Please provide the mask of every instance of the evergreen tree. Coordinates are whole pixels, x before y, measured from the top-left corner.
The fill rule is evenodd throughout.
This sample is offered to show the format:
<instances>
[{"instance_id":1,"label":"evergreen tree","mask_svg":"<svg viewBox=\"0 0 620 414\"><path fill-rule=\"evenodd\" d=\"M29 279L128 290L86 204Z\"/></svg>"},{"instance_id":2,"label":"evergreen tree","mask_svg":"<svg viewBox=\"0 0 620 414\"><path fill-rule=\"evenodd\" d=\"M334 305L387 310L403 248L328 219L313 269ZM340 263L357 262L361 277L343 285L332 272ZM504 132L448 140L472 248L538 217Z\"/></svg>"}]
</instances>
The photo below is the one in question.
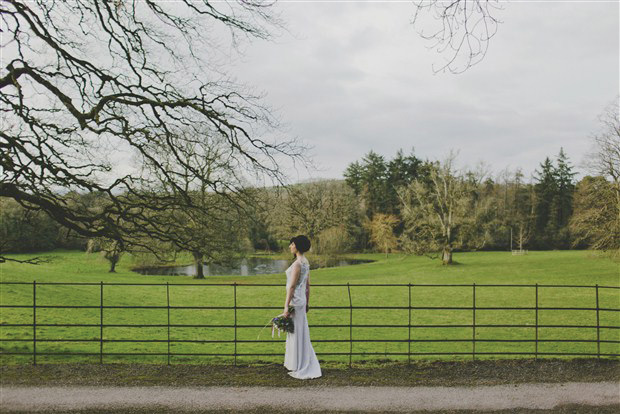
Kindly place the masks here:
<instances>
[{"instance_id":1,"label":"evergreen tree","mask_svg":"<svg viewBox=\"0 0 620 414\"><path fill-rule=\"evenodd\" d=\"M541 165L541 170L538 174L535 190L536 199L535 210L535 243L537 248L550 249L565 249L570 247L570 237L568 225L572 212L572 201L575 188L574 179L575 172L562 148L561 148L556 160L557 168L548 157Z\"/></svg>"},{"instance_id":2,"label":"evergreen tree","mask_svg":"<svg viewBox=\"0 0 620 414\"><path fill-rule=\"evenodd\" d=\"M566 249L570 247L571 243L570 234L568 225L572 212L573 197L575 189L575 185L573 177L577 173L574 173L567 157L562 148L561 148L557 158L556 178L557 186L557 194L554 203L554 212L556 216L555 221L557 225L554 233L553 248Z\"/></svg>"},{"instance_id":3,"label":"evergreen tree","mask_svg":"<svg viewBox=\"0 0 620 414\"><path fill-rule=\"evenodd\" d=\"M376 213L393 214L400 215L400 203L397 193L398 188L407 185L420 176L428 174L428 169L423 162L414 155L413 150L410 155L405 156L401 148L392 160L386 162L384 157L371 150L362 160L351 163L344 172L345 181L353 190L363 204L366 217L371 218Z\"/></svg>"},{"instance_id":4,"label":"evergreen tree","mask_svg":"<svg viewBox=\"0 0 620 414\"><path fill-rule=\"evenodd\" d=\"M413 155L413 148L410 155L404 156L402 149L399 149L395 158L390 161L387 166L387 184L388 206L387 204L388 213L400 215L400 201L398 197L397 191L399 187L406 186L419 176L422 164L422 161Z\"/></svg>"},{"instance_id":5,"label":"evergreen tree","mask_svg":"<svg viewBox=\"0 0 620 414\"><path fill-rule=\"evenodd\" d=\"M363 183L362 182L362 168L360 164L356 161L348 165L343 175L345 179L346 184L353 189L355 195L359 196L362 190Z\"/></svg>"},{"instance_id":6,"label":"evergreen tree","mask_svg":"<svg viewBox=\"0 0 620 414\"><path fill-rule=\"evenodd\" d=\"M571 215L572 215L572 200L575 189L574 176L577 174L573 171L568 159L562 148L561 148L557 158L556 178L558 194L557 195L558 199L557 203L558 207L557 214L558 214L557 221L559 225L563 227L567 225Z\"/></svg>"},{"instance_id":7,"label":"evergreen tree","mask_svg":"<svg viewBox=\"0 0 620 414\"><path fill-rule=\"evenodd\" d=\"M558 189L557 176L553 164L547 156L542 164L540 165L541 171L536 171L537 175L536 180L537 182L534 187L536 199L535 210L535 241L536 247L544 249L552 247L551 242L552 238L550 234L557 228L556 218L552 211L556 208L554 203L557 199Z\"/></svg>"},{"instance_id":8,"label":"evergreen tree","mask_svg":"<svg viewBox=\"0 0 620 414\"><path fill-rule=\"evenodd\" d=\"M363 186L362 193L365 203L366 216L370 218L376 213L383 213L387 211L387 166L384 157L371 150L362 160L362 174Z\"/></svg>"}]
</instances>

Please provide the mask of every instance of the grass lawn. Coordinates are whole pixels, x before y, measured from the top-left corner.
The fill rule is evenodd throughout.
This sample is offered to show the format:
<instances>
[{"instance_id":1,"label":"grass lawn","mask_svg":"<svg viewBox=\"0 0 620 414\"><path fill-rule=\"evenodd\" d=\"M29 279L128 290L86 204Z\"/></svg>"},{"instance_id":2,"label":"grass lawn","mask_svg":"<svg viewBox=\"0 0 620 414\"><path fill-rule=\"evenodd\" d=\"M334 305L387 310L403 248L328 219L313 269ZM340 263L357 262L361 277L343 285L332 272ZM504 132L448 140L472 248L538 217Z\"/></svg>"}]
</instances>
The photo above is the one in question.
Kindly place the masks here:
<instances>
[{"instance_id":1,"label":"grass lawn","mask_svg":"<svg viewBox=\"0 0 620 414\"><path fill-rule=\"evenodd\" d=\"M372 263L336 268L311 270L311 306L346 307L342 309L311 309L308 315L314 347L322 362L348 363L350 357L324 354L350 351L349 327L321 327L317 325L348 325L350 316L348 286L317 286L333 284L491 284L596 285L618 287L620 283L620 264L590 251L547 251L514 257L508 252L455 253L455 266L443 266L425 257L399 255L359 254L351 257L377 260ZM53 257L52 263L29 265L8 262L0 265L0 281L25 282L29 285L1 285L0 300L1 305L33 305L33 282L161 283L165 286L104 286L104 306L167 306L166 282L178 284L169 287L170 306L233 306L235 298L233 286L208 286L209 283L238 283L236 290L237 306L269 306L273 309L237 309L237 324L254 326L237 328L237 340L256 341L260 332L260 342L237 342L237 353L273 353L277 356L238 356L237 363L281 362L284 351L284 336L272 339L269 331L259 328L280 312L284 301L285 275L237 276L209 277L203 281L181 276L144 276L131 272L132 256L124 256L113 275L107 272L107 264L99 255L73 251L57 251L44 255ZM408 361L408 355L385 355L389 353L452 353L444 356L412 355L411 359L471 359L473 331L471 327L432 328L406 327L353 327L351 337L370 341L353 344L353 353L367 353L353 356L353 362L384 360ZM476 327L476 352L534 352L534 342L485 342L490 339L529 341L535 339L536 310L479 310L475 312L476 325L524 325L520 327ZM168 327L104 327L104 353L168 353ZM51 327L37 326L37 352L100 352L100 327ZM177 354L208 353L234 353L235 344L178 342L174 341L234 340L235 328L171 327L170 332L170 351ZM559 341L538 343L539 353L597 353L597 343L561 341L597 340L597 328L549 328L538 328L538 339ZM100 306L100 285L75 286L36 285L37 306L54 305ZM412 286L411 292L412 307L471 307L473 302L472 286L454 287ZM491 287L477 286L476 307L535 307L535 287ZM409 307L409 286L351 286L351 301L354 306L382 306ZM595 288L538 288L538 307L596 307ZM101 316L99 308L36 308L36 324L99 324ZM234 325L235 312L231 309L170 309L170 322L174 325ZM126 325L167 324L168 309L130 309L104 308L103 324ZM472 325L472 309L411 309L411 325ZM352 319L355 325L408 325L410 309L354 309ZM596 325L597 312L592 310L538 310L539 325ZM33 327L0 326L2 352L33 352ZM33 308L2 308L0 324L33 323ZM134 356L104 355L104 362L166 363L167 356ZM172 356L171 363L227 363L233 359L227 356ZM599 288L600 308L619 308L620 289ZM37 362L99 362L99 356L55 356L37 355ZM601 326L620 326L620 311L599 311ZM619 341L620 329L600 328L600 341ZM32 356L1 355L2 364L32 362ZM601 353L620 353L620 343L600 342ZM281 286L243 286L247 284L277 284ZM43 341L55 339L76 339L72 342ZM454 342L427 342L436 338ZM344 342L320 342L326 340L339 340ZM94 338L97 342L79 342ZM134 339L146 342L122 342ZM380 342L388 339L402 342Z\"/></svg>"}]
</instances>

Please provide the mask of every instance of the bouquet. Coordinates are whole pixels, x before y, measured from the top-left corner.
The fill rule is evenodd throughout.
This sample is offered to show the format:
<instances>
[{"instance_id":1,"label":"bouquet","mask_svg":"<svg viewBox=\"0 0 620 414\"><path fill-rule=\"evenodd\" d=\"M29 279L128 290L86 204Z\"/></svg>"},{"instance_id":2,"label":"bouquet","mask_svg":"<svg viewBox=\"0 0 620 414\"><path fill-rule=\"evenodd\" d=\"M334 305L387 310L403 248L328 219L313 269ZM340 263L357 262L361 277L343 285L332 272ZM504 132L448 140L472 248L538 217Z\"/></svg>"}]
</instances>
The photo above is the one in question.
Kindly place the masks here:
<instances>
[{"instance_id":1,"label":"bouquet","mask_svg":"<svg viewBox=\"0 0 620 414\"><path fill-rule=\"evenodd\" d=\"M275 329L279 330L278 331L278 337L280 337L281 330L282 331L293 333L294 331L294 326L292 316L286 317L276 317L271 320L272 326L272 337L273 339ZM289 307L289 313L292 314L294 313L294 307Z\"/></svg>"},{"instance_id":2,"label":"bouquet","mask_svg":"<svg viewBox=\"0 0 620 414\"><path fill-rule=\"evenodd\" d=\"M276 330L278 331L278 336L279 338L282 331L287 332L294 333L294 327L292 315L295 311L294 307L289 306L289 312L291 315L287 317L279 316L272 318L270 322L264 327L267 327L270 323L272 327L272 339Z\"/></svg>"}]
</instances>

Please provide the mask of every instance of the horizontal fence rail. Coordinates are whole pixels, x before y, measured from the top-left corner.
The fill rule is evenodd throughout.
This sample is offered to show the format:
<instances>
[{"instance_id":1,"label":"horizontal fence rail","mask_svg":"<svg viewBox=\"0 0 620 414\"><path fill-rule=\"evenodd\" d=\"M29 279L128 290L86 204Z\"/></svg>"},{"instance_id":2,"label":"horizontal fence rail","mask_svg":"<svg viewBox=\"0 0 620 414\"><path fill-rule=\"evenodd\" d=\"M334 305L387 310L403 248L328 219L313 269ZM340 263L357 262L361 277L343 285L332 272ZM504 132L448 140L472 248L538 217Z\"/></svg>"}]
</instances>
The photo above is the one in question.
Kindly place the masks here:
<instances>
[{"instance_id":1,"label":"horizontal fence rail","mask_svg":"<svg viewBox=\"0 0 620 414\"><path fill-rule=\"evenodd\" d=\"M313 339L312 343L349 343L348 352L316 352L320 356L348 356L350 366L353 356L406 356L409 363L412 356L470 356L473 360L478 356L528 356L536 358L545 356L620 357L620 345L616 345L612 352L601 352L601 344L620 344L619 335L614 335L614 339L601 339L601 330L619 330L620 308L600 306L600 291L619 290L620 286L525 284L348 284L313 284L312 287L347 288L348 306L311 306L317 310L348 310L349 324L310 324L310 328L348 328L348 339ZM0 338L0 342L32 343L32 352L16 351L1 349L0 355L30 355L33 364L37 364L37 356L98 356L101 364L106 356L165 356L169 365L173 356L232 357L236 366L238 357L282 356L284 353L239 353L236 345L244 343L283 343L284 339L251 340L238 338L238 330L264 328L264 325L238 323L238 310L281 310L283 306L238 306L238 290L249 287L285 287L281 284L222 283L140 283L34 282L0 282L0 290L10 285L32 285L32 304L0 304L1 309L32 309L32 323L8 323L3 320L0 328L16 327L32 328L32 338ZM196 287L231 287L233 306L174 306L170 304L170 290L171 286ZM99 290L99 304L87 305L43 305L38 302L37 286L96 286ZM105 305L104 288L112 286L150 286L166 288L166 303L159 305ZM351 287L399 287L408 289L408 306L375 306L353 305ZM417 306L412 299L412 291L418 288L447 288L463 288L471 293L471 306ZM531 290L534 306L481 306L476 303L476 294L486 288L526 288ZM539 306L539 289L560 289L567 288L585 290L591 297L592 306L569 307L549 306ZM37 309L99 309L99 323L42 323L37 320ZM171 323L171 313L177 310L228 310L233 312L234 323L230 324L185 324ZM143 324L104 323L104 313L109 318L110 312L123 309L158 309L167 311L167 323ZM413 323L412 314L416 310L437 311L444 310L470 312L471 323L449 324L427 324ZM365 324L353 324L354 310L408 310L407 323ZM590 311L596 319L596 324L551 324L540 323L540 314L545 311ZM166 328L168 339L111 339L104 336L104 328ZM533 323L477 323L476 316L478 311L534 311ZM234 339L171 339L171 328L211 328L233 330ZM47 327L70 328L76 327L99 328L99 338L46 338L36 334L38 329ZM353 337L353 328L399 328L408 330L407 339L362 339ZM105 343L167 343L167 352L104 352ZM171 345L184 343L203 344L234 344L234 353L204 353L172 352ZM489 328L525 328L533 331L533 338L523 339L479 338L477 330ZM99 352L57 352L37 351L37 343L99 343ZM589 339L576 339L540 338L541 329L558 329L571 330L596 330L596 336ZM596 344L596 352L539 352L539 345L545 343ZM407 352L354 352L354 343L407 343ZM415 331L421 329L471 329L471 335L466 338L419 338ZM525 352L521 351L488 352L477 350L476 345L486 343L533 343L533 350ZM414 349L416 345L426 343L471 343L471 351L422 351ZM601 312L611 312L618 316L614 318L615 324L600 324Z\"/></svg>"}]
</instances>

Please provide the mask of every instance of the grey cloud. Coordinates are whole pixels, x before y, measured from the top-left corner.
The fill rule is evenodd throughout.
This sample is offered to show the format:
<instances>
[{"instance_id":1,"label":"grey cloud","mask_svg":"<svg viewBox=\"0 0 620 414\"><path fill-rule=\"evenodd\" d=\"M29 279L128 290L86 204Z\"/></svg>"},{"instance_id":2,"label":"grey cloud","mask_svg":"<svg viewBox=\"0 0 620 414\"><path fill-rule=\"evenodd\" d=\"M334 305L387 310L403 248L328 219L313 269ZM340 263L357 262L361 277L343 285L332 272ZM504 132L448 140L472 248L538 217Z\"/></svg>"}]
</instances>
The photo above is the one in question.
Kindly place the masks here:
<instances>
[{"instance_id":1,"label":"grey cloud","mask_svg":"<svg viewBox=\"0 0 620 414\"><path fill-rule=\"evenodd\" d=\"M452 148L460 150L461 163L471 165L482 159L498 171L506 167L521 167L528 176L546 156L555 156L562 145L574 164L578 164L588 148L588 135L598 129L597 116L618 92L618 3L551 3L505 3L499 17L503 20L484 60L461 75L432 74L431 63L442 61L416 34L409 22L413 10L410 4L360 4L292 3L283 5L283 16L295 36L284 36L273 43L254 43L248 48L244 66L233 68L240 78L268 92L267 102L280 110L279 114L290 127L290 132L314 146L314 158L326 169L300 175L339 178L347 165L372 149L390 158L400 147L407 151L413 146L420 157L441 158Z\"/></svg>"}]
</instances>

